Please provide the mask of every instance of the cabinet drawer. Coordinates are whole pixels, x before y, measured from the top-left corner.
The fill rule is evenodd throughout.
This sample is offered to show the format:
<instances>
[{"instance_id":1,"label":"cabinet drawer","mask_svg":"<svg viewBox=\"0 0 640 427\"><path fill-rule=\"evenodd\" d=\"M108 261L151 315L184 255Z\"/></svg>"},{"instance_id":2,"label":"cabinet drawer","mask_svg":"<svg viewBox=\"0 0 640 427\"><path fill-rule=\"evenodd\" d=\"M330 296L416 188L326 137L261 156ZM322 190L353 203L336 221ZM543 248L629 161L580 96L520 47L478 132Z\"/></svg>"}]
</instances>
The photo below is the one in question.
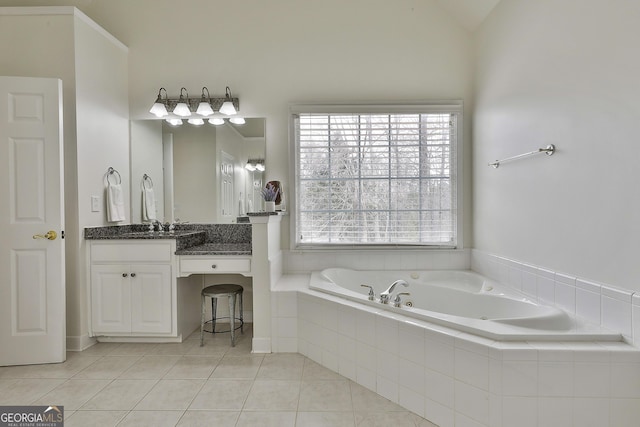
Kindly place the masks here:
<instances>
[{"instance_id":1,"label":"cabinet drawer","mask_svg":"<svg viewBox=\"0 0 640 427\"><path fill-rule=\"evenodd\" d=\"M170 262L172 254L171 246L171 242L152 242L148 243L138 242L129 242L125 243L110 244L106 243L93 244L91 248L91 262Z\"/></svg>"},{"instance_id":2,"label":"cabinet drawer","mask_svg":"<svg viewBox=\"0 0 640 427\"><path fill-rule=\"evenodd\" d=\"M223 258L202 258L190 259L180 258L180 273L195 274L199 273L204 274L229 273L242 272L250 272L251 267L251 263L250 259L246 258L227 259Z\"/></svg>"}]
</instances>

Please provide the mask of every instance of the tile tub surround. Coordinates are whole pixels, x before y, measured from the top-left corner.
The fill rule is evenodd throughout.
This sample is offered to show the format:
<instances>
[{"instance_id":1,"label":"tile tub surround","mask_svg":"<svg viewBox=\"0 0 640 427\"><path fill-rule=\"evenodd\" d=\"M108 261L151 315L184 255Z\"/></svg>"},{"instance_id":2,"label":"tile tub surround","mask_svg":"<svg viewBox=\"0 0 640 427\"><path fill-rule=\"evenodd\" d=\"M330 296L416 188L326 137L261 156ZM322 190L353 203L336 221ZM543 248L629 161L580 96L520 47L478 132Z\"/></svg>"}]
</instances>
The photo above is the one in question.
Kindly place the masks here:
<instances>
[{"instance_id":1,"label":"tile tub surround","mask_svg":"<svg viewBox=\"0 0 640 427\"><path fill-rule=\"evenodd\" d=\"M568 343L558 342L498 342L367 307L332 296L311 291L307 288L308 274L283 276L272 295L274 351L295 351L367 388L442 427L458 425L489 426L493 427L590 425L605 426L637 426L640 419L640 350L622 342L607 343L589 342Z\"/></svg>"},{"instance_id":2,"label":"tile tub surround","mask_svg":"<svg viewBox=\"0 0 640 427\"><path fill-rule=\"evenodd\" d=\"M593 282L583 278L546 269L474 249L471 254L471 269L481 274L526 293L532 300L558 307L589 322L621 333L626 341L640 348L640 295L632 291L615 288L607 285Z\"/></svg>"}]
</instances>

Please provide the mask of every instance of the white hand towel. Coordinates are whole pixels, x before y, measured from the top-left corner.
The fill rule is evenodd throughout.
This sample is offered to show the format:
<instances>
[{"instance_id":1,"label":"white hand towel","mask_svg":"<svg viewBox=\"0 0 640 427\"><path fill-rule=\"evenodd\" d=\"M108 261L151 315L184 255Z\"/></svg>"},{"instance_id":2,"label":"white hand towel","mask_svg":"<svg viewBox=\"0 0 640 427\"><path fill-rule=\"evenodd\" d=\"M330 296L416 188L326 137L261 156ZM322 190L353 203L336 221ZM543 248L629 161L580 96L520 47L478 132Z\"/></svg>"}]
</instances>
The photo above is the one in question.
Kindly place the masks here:
<instances>
[{"instance_id":1,"label":"white hand towel","mask_svg":"<svg viewBox=\"0 0 640 427\"><path fill-rule=\"evenodd\" d=\"M143 202L142 205L143 210L142 215L142 219L145 221L151 221L157 219L156 214L156 205L155 196L153 188L143 188L142 193Z\"/></svg>"},{"instance_id":2,"label":"white hand towel","mask_svg":"<svg viewBox=\"0 0 640 427\"><path fill-rule=\"evenodd\" d=\"M107 218L108 222L119 222L125 220L125 210L123 192L122 188L120 184L113 184L109 183L107 190Z\"/></svg>"}]
</instances>

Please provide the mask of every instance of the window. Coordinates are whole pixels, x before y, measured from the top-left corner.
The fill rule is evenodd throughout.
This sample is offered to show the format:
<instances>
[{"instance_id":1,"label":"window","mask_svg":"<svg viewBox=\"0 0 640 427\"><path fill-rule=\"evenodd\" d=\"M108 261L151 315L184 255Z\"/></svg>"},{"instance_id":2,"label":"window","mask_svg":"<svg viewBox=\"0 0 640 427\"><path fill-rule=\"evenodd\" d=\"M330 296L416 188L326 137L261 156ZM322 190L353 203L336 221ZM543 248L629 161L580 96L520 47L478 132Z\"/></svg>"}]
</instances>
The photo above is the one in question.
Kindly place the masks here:
<instances>
[{"instance_id":1,"label":"window","mask_svg":"<svg viewBox=\"0 0 640 427\"><path fill-rule=\"evenodd\" d=\"M453 104L448 106L374 107L329 107L299 106L293 109L293 127L296 145L296 199L294 227L295 248L318 247L425 245L455 247L457 243L457 167L458 125L461 113L461 104Z\"/></svg>"}]
</instances>

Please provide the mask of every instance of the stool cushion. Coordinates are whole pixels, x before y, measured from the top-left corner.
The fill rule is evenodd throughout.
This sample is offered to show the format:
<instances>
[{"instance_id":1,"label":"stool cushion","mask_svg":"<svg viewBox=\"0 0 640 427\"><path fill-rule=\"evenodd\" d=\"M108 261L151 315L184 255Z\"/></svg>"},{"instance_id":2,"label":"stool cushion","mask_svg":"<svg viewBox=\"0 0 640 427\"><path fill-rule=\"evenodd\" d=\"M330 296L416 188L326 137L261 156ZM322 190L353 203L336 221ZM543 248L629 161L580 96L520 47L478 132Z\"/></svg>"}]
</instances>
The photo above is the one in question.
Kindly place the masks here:
<instances>
[{"instance_id":1,"label":"stool cushion","mask_svg":"<svg viewBox=\"0 0 640 427\"><path fill-rule=\"evenodd\" d=\"M219 284L217 285L212 285L205 287L202 291L202 295L212 297L229 295L230 294L243 293L243 287L239 285L233 284Z\"/></svg>"}]
</instances>

